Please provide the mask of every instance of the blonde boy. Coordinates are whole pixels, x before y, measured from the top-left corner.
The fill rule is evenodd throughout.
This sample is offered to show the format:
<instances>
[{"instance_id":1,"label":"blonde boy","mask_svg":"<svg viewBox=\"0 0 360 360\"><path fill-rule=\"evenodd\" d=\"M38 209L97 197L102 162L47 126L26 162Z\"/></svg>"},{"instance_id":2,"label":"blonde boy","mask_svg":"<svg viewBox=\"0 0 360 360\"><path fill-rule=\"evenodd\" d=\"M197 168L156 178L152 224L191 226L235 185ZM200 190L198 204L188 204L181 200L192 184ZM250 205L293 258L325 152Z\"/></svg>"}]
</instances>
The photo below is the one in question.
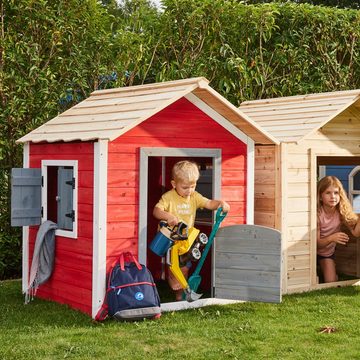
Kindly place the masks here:
<instances>
[{"instance_id":1,"label":"blonde boy","mask_svg":"<svg viewBox=\"0 0 360 360\"><path fill-rule=\"evenodd\" d=\"M171 227L182 221L187 224L189 228L193 227L195 222L196 210L200 208L215 210L220 207L227 213L230 209L229 204L222 200L212 200L203 196L195 190L200 174L197 164L187 160L177 162L173 167L171 184L173 189L163 194L161 198L154 208L153 213L154 217L159 220L166 221ZM176 296L176 300L181 300L182 296L182 290L181 286L174 277L170 273L168 281L171 287L175 292ZM181 269L187 279L191 263L181 268Z\"/></svg>"}]
</instances>

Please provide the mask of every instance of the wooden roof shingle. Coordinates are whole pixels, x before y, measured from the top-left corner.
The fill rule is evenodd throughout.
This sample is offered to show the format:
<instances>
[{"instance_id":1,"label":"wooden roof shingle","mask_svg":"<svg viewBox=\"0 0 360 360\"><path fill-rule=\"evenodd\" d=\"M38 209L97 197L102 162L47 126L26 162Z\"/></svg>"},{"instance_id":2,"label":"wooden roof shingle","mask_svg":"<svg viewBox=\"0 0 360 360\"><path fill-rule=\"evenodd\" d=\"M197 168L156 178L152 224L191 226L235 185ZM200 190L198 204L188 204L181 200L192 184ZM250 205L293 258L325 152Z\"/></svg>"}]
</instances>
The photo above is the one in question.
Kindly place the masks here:
<instances>
[{"instance_id":1,"label":"wooden roof shingle","mask_svg":"<svg viewBox=\"0 0 360 360\"><path fill-rule=\"evenodd\" d=\"M360 97L360 89L356 90L340 91L278 98L249 101L245 101L240 105L239 109L265 130L281 142L298 142L313 133L333 119L338 115L356 102Z\"/></svg>"},{"instance_id":2,"label":"wooden roof shingle","mask_svg":"<svg viewBox=\"0 0 360 360\"><path fill-rule=\"evenodd\" d=\"M277 143L277 140L267 133L246 115L209 86L205 78L199 77L188 79L119 88L100 90L92 92L89 97L21 138L16 142L54 142L63 141L67 142L79 140L86 141L105 139L112 141L181 98L187 95L192 94L196 96L251 138L256 142L265 143Z\"/></svg>"}]
</instances>

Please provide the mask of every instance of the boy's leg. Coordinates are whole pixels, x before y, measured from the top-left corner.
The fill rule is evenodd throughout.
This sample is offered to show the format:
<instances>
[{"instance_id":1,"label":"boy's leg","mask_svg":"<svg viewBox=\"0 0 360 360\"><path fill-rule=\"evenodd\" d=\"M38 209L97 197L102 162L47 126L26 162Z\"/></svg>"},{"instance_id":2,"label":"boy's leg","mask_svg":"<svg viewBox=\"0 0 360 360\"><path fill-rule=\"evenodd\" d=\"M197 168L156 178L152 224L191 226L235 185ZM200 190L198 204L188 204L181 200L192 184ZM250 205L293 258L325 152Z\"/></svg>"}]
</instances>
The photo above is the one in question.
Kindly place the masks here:
<instances>
[{"instance_id":1,"label":"boy's leg","mask_svg":"<svg viewBox=\"0 0 360 360\"><path fill-rule=\"evenodd\" d=\"M182 300L182 295L184 290L181 286L181 285L170 271L168 273L168 282L175 294L176 301ZM184 266L180 268L180 269L186 279L188 278L189 271L189 267L185 266Z\"/></svg>"}]
</instances>

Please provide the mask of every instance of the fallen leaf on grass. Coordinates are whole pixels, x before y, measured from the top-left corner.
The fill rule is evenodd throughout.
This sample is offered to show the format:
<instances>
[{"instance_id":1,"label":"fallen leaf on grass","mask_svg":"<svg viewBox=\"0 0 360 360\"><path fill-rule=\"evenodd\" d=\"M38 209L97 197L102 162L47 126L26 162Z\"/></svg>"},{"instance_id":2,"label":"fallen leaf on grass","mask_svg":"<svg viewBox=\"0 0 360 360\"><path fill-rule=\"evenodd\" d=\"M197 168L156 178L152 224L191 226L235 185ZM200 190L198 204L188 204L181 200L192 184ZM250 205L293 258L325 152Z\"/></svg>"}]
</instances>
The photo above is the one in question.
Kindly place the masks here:
<instances>
[{"instance_id":1,"label":"fallen leaf on grass","mask_svg":"<svg viewBox=\"0 0 360 360\"><path fill-rule=\"evenodd\" d=\"M322 333L332 333L338 330L335 327L331 326L325 326L321 328L320 328L319 332Z\"/></svg>"}]
</instances>

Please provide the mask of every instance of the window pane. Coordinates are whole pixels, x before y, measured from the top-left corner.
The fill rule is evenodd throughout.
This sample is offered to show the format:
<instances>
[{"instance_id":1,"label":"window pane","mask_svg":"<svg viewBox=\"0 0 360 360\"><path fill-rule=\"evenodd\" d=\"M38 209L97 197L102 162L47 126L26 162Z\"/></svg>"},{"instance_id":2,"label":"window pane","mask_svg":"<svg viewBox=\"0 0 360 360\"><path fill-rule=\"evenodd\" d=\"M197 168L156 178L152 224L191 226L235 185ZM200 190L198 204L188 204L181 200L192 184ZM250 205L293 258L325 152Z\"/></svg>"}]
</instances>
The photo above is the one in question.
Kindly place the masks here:
<instances>
[{"instance_id":1,"label":"window pane","mask_svg":"<svg viewBox=\"0 0 360 360\"><path fill-rule=\"evenodd\" d=\"M360 190L360 171L358 171L353 177L353 184L354 182L353 190Z\"/></svg>"},{"instance_id":2,"label":"window pane","mask_svg":"<svg viewBox=\"0 0 360 360\"><path fill-rule=\"evenodd\" d=\"M58 167L58 195L57 202L58 216L57 221L59 229L69 230L73 230L73 168Z\"/></svg>"},{"instance_id":3,"label":"window pane","mask_svg":"<svg viewBox=\"0 0 360 360\"><path fill-rule=\"evenodd\" d=\"M359 214L360 212L360 195L355 195L354 193L353 198L353 208L354 212Z\"/></svg>"},{"instance_id":4,"label":"window pane","mask_svg":"<svg viewBox=\"0 0 360 360\"><path fill-rule=\"evenodd\" d=\"M56 223L57 223L57 190L58 184L57 175L58 167L56 166L48 166L47 169L47 220L50 220Z\"/></svg>"}]
</instances>

